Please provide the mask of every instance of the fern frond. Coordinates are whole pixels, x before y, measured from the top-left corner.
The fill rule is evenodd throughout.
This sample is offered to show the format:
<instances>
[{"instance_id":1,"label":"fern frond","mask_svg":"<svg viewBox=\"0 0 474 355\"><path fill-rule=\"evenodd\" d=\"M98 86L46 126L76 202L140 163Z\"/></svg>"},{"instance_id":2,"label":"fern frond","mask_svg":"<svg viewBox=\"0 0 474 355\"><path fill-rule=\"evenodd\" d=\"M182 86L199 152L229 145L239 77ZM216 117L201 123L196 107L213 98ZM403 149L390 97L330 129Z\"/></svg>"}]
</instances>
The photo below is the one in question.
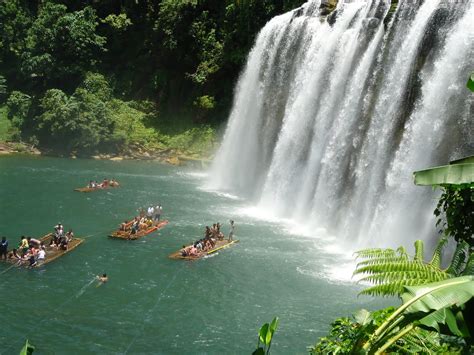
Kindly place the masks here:
<instances>
[{"instance_id":1,"label":"fern frond","mask_svg":"<svg viewBox=\"0 0 474 355\"><path fill-rule=\"evenodd\" d=\"M395 256L397 257L378 258L370 259L362 261L357 264L356 269L365 266L381 264L389 262L398 262L407 261L409 260L407 256Z\"/></svg>"},{"instance_id":2,"label":"fern frond","mask_svg":"<svg viewBox=\"0 0 474 355\"><path fill-rule=\"evenodd\" d=\"M419 240L416 240L414 244L415 248L415 252L414 261L422 262L424 259L424 245L423 241Z\"/></svg>"},{"instance_id":3,"label":"fern frond","mask_svg":"<svg viewBox=\"0 0 474 355\"><path fill-rule=\"evenodd\" d=\"M408 260L408 261L397 262L391 263L385 263L374 265L365 266L361 268L355 270L354 274L365 274L370 273L370 274L391 272L398 271L422 271L426 269L426 264L418 262Z\"/></svg>"},{"instance_id":4,"label":"fern frond","mask_svg":"<svg viewBox=\"0 0 474 355\"><path fill-rule=\"evenodd\" d=\"M403 286L411 286L418 285L445 280L453 275L440 268L441 256L443 250L447 242L447 238L442 238L438 243L430 263L423 262L424 244L421 240L415 241L415 256L411 260L403 247L401 247L396 250L375 248L362 250L356 253L357 257L363 259L358 263L354 272L353 276L357 275L362 278L358 282L367 282L373 285L359 294L368 294L377 296L396 295L404 291ZM450 271L460 269L463 262L462 253L459 251ZM474 272L474 259L471 266Z\"/></svg>"},{"instance_id":5,"label":"fern frond","mask_svg":"<svg viewBox=\"0 0 474 355\"><path fill-rule=\"evenodd\" d=\"M421 284L429 282L435 282L444 280L450 277L450 275L442 271L434 271L430 268L425 269L427 270L421 271L414 271L392 272L383 273L367 276L359 280L359 282L369 282L375 285L386 283L401 281L402 282L413 280L417 280L419 282L415 284Z\"/></svg>"},{"instance_id":6,"label":"fern frond","mask_svg":"<svg viewBox=\"0 0 474 355\"><path fill-rule=\"evenodd\" d=\"M401 353L418 354L433 354L440 353L444 351L440 344L440 338L439 333L418 328L414 328L413 330L400 339L394 347L399 349Z\"/></svg>"},{"instance_id":7,"label":"fern frond","mask_svg":"<svg viewBox=\"0 0 474 355\"><path fill-rule=\"evenodd\" d=\"M466 260L467 254L468 256L467 251L469 247L468 243L464 241L460 242L458 242L450 265L448 269L447 268L447 273L448 273L455 276L459 276L461 273Z\"/></svg>"},{"instance_id":8,"label":"fern frond","mask_svg":"<svg viewBox=\"0 0 474 355\"><path fill-rule=\"evenodd\" d=\"M365 249L355 252L356 258L363 258L368 259L386 257L392 257L397 256L396 251L392 249L370 248L369 249Z\"/></svg>"},{"instance_id":9,"label":"fern frond","mask_svg":"<svg viewBox=\"0 0 474 355\"><path fill-rule=\"evenodd\" d=\"M440 268L441 266L442 252L447 243L447 238L443 237L439 241L434 251L430 264L435 267Z\"/></svg>"},{"instance_id":10,"label":"fern frond","mask_svg":"<svg viewBox=\"0 0 474 355\"><path fill-rule=\"evenodd\" d=\"M462 271L462 275L474 275L474 253L471 253L465 267L463 273Z\"/></svg>"}]
</instances>

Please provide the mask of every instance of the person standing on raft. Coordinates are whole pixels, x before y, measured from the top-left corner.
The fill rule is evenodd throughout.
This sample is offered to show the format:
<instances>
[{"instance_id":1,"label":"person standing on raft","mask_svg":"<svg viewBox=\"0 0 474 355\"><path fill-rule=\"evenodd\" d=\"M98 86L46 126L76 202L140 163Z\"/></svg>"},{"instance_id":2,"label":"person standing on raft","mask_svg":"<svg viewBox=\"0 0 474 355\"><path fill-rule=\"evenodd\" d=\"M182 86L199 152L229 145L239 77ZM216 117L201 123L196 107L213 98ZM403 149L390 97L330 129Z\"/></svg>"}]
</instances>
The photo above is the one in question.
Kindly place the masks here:
<instances>
[{"instance_id":1,"label":"person standing on raft","mask_svg":"<svg viewBox=\"0 0 474 355\"><path fill-rule=\"evenodd\" d=\"M235 229L234 221L232 220L230 220L230 224L231 228L229 234L228 241L232 241L233 239L233 237Z\"/></svg>"}]
</instances>

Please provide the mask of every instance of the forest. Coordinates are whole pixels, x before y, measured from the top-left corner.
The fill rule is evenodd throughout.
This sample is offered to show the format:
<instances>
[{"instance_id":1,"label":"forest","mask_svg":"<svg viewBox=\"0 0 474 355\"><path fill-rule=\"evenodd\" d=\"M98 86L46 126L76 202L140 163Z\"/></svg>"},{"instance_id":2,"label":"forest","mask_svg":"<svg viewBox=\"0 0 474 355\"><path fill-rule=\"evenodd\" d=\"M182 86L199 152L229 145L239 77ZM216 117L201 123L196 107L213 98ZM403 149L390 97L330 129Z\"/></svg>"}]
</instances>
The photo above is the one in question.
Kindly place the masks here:
<instances>
[{"instance_id":1,"label":"forest","mask_svg":"<svg viewBox=\"0 0 474 355\"><path fill-rule=\"evenodd\" d=\"M202 0L169 0L157 1L145 0L99 1L45 0L41 1L5 0L0 3L0 113L3 130L0 140L21 141L54 152L89 155L98 152L117 152L137 148L165 150L171 148L204 154L210 150L216 138L216 130L226 119L232 103L233 89L257 33L270 18L303 4L303 0L228 0L224 1Z\"/></svg>"}]
</instances>

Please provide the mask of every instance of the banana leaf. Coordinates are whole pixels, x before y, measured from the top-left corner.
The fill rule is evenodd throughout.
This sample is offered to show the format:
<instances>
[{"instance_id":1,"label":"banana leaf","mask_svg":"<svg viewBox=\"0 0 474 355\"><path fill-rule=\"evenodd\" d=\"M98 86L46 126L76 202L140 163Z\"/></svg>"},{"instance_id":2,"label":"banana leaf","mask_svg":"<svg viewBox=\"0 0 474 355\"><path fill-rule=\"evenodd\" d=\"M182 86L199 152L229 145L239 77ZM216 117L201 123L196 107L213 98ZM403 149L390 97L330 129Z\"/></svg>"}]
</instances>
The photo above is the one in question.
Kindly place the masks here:
<instances>
[{"instance_id":1,"label":"banana leaf","mask_svg":"<svg viewBox=\"0 0 474 355\"><path fill-rule=\"evenodd\" d=\"M460 164L474 164L474 156L471 156L467 157L455 160L449 162L449 165Z\"/></svg>"},{"instance_id":2,"label":"banana leaf","mask_svg":"<svg viewBox=\"0 0 474 355\"><path fill-rule=\"evenodd\" d=\"M455 305L459 307L474 297L474 276L470 275L445 280L420 286L405 286L406 292L401 295L404 304L410 303L403 312L406 314L420 312L429 312L438 310Z\"/></svg>"},{"instance_id":3,"label":"banana leaf","mask_svg":"<svg viewBox=\"0 0 474 355\"><path fill-rule=\"evenodd\" d=\"M26 342L22 349L21 348L20 355L31 355L35 349L35 347L34 346L30 344L28 340L26 340Z\"/></svg>"},{"instance_id":4,"label":"banana leaf","mask_svg":"<svg viewBox=\"0 0 474 355\"><path fill-rule=\"evenodd\" d=\"M457 185L474 183L474 164L468 163L460 164L456 164L438 167L414 172L414 180L416 185L433 186L448 184Z\"/></svg>"}]
</instances>

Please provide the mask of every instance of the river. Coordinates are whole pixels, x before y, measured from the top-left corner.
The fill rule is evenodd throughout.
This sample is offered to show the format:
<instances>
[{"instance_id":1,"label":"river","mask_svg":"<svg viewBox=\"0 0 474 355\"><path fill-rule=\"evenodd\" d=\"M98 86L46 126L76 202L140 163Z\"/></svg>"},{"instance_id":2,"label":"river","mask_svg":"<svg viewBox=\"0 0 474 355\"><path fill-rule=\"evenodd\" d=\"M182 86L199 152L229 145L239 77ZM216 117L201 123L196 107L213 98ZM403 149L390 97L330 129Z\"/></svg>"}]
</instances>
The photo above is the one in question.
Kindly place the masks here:
<instances>
[{"instance_id":1,"label":"river","mask_svg":"<svg viewBox=\"0 0 474 355\"><path fill-rule=\"evenodd\" d=\"M82 245L67 255L41 268L31 270L12 268L0 263L0 300L2 307L0 342L0 354L17 354L27 337L36 347L35 354L82 353L207 353L212 354L233 353L250 354L255 348L259 326L278 315L281 321L272 346L273 354L304 354L308 346L327 333L331 321L340 316L346 316L360 308L375 308L383 306L383 301L357 296L361 287L349 281L351 269L347 267L347 256L341 254L336 242L317 231L300 231L296 226L280 221L262 219L258 212L248 207L246 201L236 197L205 190L205 173L192 168L174 167L153 162L135 161L120 162L21 156L0 157L0 235L8 237L11 246L15 246L21 235L43 236L59 221L87 240ZM230 217L236 221L236 237L241 242L211 257L194 262L171 260L169 254L202 235L205 226L219 221L224 225L223 230L228 234ZM139 207L159 203L163 205L165 218L171 222L163 229L137 241L112 240L106 236L122 221L135 215ZM101 180L105 177L118 179L122 187L88 194L73 192L73 188L84 186L90 179ZM98 288L93 276L106 272L110 281Z\"/></svg>"}]
</instances>

